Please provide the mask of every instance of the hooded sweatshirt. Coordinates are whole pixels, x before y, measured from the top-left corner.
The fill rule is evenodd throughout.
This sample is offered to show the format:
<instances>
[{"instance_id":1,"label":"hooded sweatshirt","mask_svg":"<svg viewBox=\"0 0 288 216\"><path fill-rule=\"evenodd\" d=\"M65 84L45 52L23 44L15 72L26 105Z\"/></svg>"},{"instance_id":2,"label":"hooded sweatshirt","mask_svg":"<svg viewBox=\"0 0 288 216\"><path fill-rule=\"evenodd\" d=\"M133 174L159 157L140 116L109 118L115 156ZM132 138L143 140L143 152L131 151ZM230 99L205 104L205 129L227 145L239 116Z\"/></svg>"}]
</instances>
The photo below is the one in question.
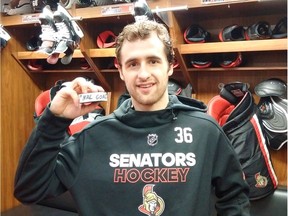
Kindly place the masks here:
<instances>
[{"instance_id":1,"label":"hooded sweatshirt","mask_svg":"<svg viewBox=\"0 0 288 216\"><path fill-rule=\"evenodd\" d=\"M69 190L76 204L80 215L89 216L134 216L138 215L161 216L211 216L211 195L214 191L218 199L215 206L219 216L249 216L248 186L243 177L240 165L232 146L219 125L211 117L206 114L206 106L202 103L193 99L174 96L169 96L169 103L166 109L150 112L134 111L130 98L126 100L111 114L93 122L80 132L67 138L66 130L72 120L54 116L47 107L31 135L22 153L16 174L14 195L20 201L25 204L37 203L45 199L57 196Z\"/></svg>"}]
</instances>

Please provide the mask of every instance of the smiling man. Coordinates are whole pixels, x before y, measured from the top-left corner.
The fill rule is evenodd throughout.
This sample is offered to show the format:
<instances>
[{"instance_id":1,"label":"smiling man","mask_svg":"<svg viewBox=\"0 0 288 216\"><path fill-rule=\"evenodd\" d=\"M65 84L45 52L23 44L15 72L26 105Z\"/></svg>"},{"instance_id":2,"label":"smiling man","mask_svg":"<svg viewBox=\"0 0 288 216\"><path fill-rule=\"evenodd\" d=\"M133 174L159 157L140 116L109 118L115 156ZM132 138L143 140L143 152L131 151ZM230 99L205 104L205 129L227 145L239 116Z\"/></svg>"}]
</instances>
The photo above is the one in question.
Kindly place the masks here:
<instances>
[{"instance_id":1,"label":"smiling man","mask_svg":"<svg viewBox=\"0 0 288 216\"><path fill-rule=\"evenodd\" d=\"M215 206L219 216L249 216L248 186L244 179L240 164L228 139L218 124L206 114L206 105L193 99L168 94L168 79L173 73L174 52L166 26L153 21L142 21L126 26L116 39L116 53L120 78L124 81L131 98L126 100L110 115L97 119L80 132L70 137L66 136L66 130L73 119L92 111L98 103L79 103L79 94L103 91L100 86L96 86L82 78L76 78L70 85L59 90L39 120L29 139L20 159L15 181L15 195L23 204L36 203L42 200L56 196L68 190L72 193L80 215L89 216L117 216L156 215L207 216L211 215L211 196L214 191L218 199Z\"/></svg>"},{"instance_id":2,"label":"smiling man","mask_svg":"<svg viewBox=\"0 0 288 216\"><path fill-rule=\"evenodd\" d=\"M128 91L132 99L132 103L137 110L148 111L163 109L168 105L168 91L167 87L168 83L168 79L173 73L173 52L171 43L163 31L167 30L163 28L157 28L149 22L140 22L138 24L127 26L123 32L123 33L118 36L118 42L119 46L116 52L118 60L120 64L119 70L121 79L125 82ZM169 56L169 61L167 61L167 53ZM139 25L143 25L141 29L139 29ZM142 43L144 39L146 43Z\"/></svg>"}]
</instances>

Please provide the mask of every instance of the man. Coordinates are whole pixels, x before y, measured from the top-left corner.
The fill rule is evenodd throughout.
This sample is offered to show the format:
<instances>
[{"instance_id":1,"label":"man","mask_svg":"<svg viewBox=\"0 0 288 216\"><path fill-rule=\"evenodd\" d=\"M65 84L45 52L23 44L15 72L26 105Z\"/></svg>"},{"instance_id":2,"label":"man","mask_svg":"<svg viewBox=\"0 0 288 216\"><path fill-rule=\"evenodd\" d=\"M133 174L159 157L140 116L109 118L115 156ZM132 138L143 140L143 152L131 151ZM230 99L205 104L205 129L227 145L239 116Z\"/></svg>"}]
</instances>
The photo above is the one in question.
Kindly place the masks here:
<instances>
[{"instance_id":1,"label":"man","mask_svg":"<svg viewBox=\"0 0 288 216\"><path fill-rule=\"evenodd\" d=\"M211 191L215 191L218 200L215 206L219 216L249 216L248 186L243 179L240 165L228 140L219 126L206 113L206 105L193 99L168 95L167 82L173 71L173 61L174 55L169 35L164 25L151 21L143 21L126 26L117 38L116 55L118 60L120 76L125 83L131 98L124 101L121 106L110 115L92 123L79 133L67 138L65 131L73 119L94 109L95 104L79 104L78 93L103 91L102 88L79 78L72 81L70 86L61 89L56 95L44 112L32 134L22 154L16 175L15 196L23 203L36 203L48 197L56 196L67 190L71 192L80 214L89 216L144 215L211 216Z\"/></svg>"}]
</instances>

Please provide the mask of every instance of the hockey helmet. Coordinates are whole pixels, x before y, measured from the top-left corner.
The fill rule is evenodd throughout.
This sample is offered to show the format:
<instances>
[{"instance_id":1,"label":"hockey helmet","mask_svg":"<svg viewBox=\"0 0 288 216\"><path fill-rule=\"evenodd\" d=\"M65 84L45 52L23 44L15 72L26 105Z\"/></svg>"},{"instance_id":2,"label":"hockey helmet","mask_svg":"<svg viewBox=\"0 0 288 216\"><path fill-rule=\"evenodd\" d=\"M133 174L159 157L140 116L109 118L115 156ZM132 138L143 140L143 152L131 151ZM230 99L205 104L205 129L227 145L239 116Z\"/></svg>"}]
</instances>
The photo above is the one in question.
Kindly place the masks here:
<instances>
[{"instance_id":1,"label":"hockey helmet","mask_svg":"<svg viewBox=\"0 0 288 216\"><path fill-rule=\"evenodd\" d=\"M252 40L267 39L271 38L272 33L271 31L270 24L268 22L264 21L260 21L256 23L248 27L248 28L245 33L245 38L248 40Z\"/></svg>"},{"instance_id":2,"label":"hockey helmet","mask_svg":"<svg viewBox=\"0 0 288 216\"><path fill-rule=\"evenodd\" d=\"M184 38L185 42L189 44L192 43L202 43L208 41L210 38L210 33L208 32L203 28L200 25L194 24L192 25L191 25L185 30L184 34Z\"/></svg>"},{"instance_id":3,"label":"hockey helmet","mask_svg":"<svg viewBox=\"0 0 288 216\"><path fill-rule=\"evenodd\" d=\"M288 114L287 110L288 106L287 95L287 86L285 82L281 80L276 78L272 78L264 81L255 86L254 90L257 95L261 97L258 105L263 122L264 130L267 137L268 143L271 148L275 150L281 149L284 144L287 144L287 122Z\"/></svg>"},{"instance_id":4,"label":"hockey helmet","mask_svg":"<svg viewBox=\"0 0 288 216\"><path fill-rule=\"evenodd\" d=\"M245 40L245 30L243 26L235 25L231 25L226 27L219 33L218 37L219 36L220 41L224 42L225 41L240 41Z\"/></svg>"},{"instance_id":5,"label":"hockey helmet","mask_svg":"<svg viewBox=\"0 0 288 216\"><path fill-rule=\"evenodd\" d=\"M287 36L287 17L283 17L285 18L280 19L276 25L275 26L272 32L272 38L286 38Z\"/></svg>"},{"instance_id":6,"label":"hockey helmet","mask_svg":"<svg viewBox=\"0 0 288 216\"><path fill-rule=\"evenodd\" d=\"M232 53L234 52L230 53L222 53L218 55L218 63L221 67L226 68L231 68L239 66L242 62L242 56L241 52Z\"/></svg>"},{"instance_id":7,"label":"hockey helmet","mask_svg":"<svg viewBox=\"0 0 288 216\"><path fill-rule=\"evenodd\" d=\"M100 48L108 48L113 47L116 43L116 36L112 31L108 30L101 32L97 37L97 46Z\"/></svg>"},{"instance_id":8,"label":"hockey helmet","mask_svg":"<svg viewBox=\"0 0 288 216\"><path fill-rule=\"evenodd\" d=\"M272 79L265 80L256 85L254 90L257 95L261 97L265 97L274 96L282 97L286 98L287 90L287 85L283 80L276 78L270 78Z\"/></svg>"},{"instance_id":9,"label":"hockey helmet","mask_svg":"<svg viewBox=\"0 0 288 216\"><path fill-rule=\"evenodd\" d=\"M193 67L194 66L196 68L207 68L211 66L212 62L211 54L193 54L192 56L191 54L191 59L190 61Z\"/></svg>"},{"instance_id":10,"label":"hockey helmet","mask_svg":"<svg viewBox=\"0 0 288 216\"><path fill-rule=\"evenodd\" d=\"M180 82L175 79L171 78L170 78L168 82L168 94L173 95L183 96L186 97L191 98L192 92L192 86L189 82L185 88L182 87L184 86L180 84Z\"/></svg>"}]
</instances>

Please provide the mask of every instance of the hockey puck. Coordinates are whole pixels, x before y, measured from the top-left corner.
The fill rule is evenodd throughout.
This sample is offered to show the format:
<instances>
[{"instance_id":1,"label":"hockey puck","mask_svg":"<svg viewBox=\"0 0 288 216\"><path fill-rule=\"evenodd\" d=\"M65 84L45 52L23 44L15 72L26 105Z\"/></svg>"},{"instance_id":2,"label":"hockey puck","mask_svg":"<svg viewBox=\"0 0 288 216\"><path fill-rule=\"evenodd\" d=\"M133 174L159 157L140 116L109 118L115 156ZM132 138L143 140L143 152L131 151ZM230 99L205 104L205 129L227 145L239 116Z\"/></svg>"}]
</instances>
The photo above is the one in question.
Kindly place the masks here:
<instances>
[{"instance_id":1,"label":"hockey puck","mask_svg":"<svg viewBox=\"0 0 288 216\"><path fill-rule=\"evenodd\" d=\"M95 92L91 93L79 94L80 103L84 103L97 102L107 101L107 92Z\"/></svg>"}]
</instances>

